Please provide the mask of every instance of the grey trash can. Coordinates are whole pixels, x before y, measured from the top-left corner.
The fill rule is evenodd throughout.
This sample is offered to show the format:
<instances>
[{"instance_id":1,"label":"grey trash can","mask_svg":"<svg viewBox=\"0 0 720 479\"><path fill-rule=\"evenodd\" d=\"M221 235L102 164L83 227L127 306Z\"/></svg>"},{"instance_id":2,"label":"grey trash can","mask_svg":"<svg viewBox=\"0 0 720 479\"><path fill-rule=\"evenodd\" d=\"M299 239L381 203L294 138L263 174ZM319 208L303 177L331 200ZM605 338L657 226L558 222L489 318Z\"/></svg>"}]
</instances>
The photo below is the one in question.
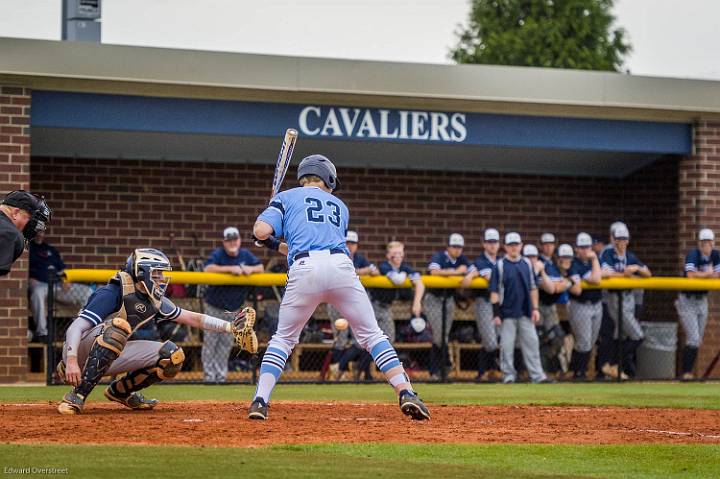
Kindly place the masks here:
<instances>
[{"instance_id":1,"label":"grey trash can","mask_svg":"<svg viewBox=\"0 0 720 479\"><path fill-rule=\"evenodd\" d=\"M676 373L677 331L677 323L671 322L640 322L645 335L645 339L637 351L637 379L671 379L675 377Z\"/></svg>"}]
</instances>

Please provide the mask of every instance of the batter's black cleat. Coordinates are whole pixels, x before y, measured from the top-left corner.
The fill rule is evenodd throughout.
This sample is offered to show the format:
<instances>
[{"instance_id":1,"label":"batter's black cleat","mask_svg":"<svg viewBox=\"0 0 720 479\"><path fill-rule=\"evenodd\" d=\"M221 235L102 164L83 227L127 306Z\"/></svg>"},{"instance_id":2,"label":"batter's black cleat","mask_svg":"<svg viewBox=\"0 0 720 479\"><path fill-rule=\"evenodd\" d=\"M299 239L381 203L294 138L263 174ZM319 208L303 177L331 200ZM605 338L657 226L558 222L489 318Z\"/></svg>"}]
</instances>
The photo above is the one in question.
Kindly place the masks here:
<instances>
[{"instance_id":1,"label":"batter's black cleat","mask_svg":"<svg viewBox=\"0 0 720 479\"><path fill-rule=\"evenodd\" d=\"M252 420L266 420L268 416L268 406L262 398L258 397L252 403L249 410L248 418Z\"/></svg>"},{"instance_id":2,"label":"batter's black cleat","mask_svg":"<svg viewBox=\"0 0 720 479\"><path fill-rule=\"evenodd\" d=\"M107 399L121 404L133 410L147 410L152 409L160 402L155 399L147 399L140 393L134 392L126 396L122 396L117 394L112 390L112 386L105 389L104 394Z\"/></svg>"},{"instance_id":3,"label":"batter's black cleat","mask_svg":"<svg viewBox=\"0 0 720 479\"><path fill-rule=\"evenodd\" d=\"M423 402L414 392L407 390L400 391L399 399L399 403L402 413L408 416L415 420L430 420L430 414L428 409Z\"/></svg>"}]
</instances>

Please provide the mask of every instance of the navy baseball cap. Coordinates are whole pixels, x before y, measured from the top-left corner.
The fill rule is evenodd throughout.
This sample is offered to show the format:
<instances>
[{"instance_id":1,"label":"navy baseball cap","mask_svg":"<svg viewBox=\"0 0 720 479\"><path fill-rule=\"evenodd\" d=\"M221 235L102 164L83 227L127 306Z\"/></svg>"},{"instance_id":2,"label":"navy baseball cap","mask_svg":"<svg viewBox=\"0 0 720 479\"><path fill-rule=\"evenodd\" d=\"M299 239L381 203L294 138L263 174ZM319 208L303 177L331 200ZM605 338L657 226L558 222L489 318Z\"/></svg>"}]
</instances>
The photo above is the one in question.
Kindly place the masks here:
<instances>
[{"instance_id":1,"label":"navy baseball cap","mask_svg":"<svg viewBox=\"0 0 720 479\"><path fill-rule=\"evenodd\" d=\"M16 190L7 194L2 203L8 206L19 208L31 214L35 213L39 206L39 199L34 195L24 190Z\"/></svg>"}]
</instances>

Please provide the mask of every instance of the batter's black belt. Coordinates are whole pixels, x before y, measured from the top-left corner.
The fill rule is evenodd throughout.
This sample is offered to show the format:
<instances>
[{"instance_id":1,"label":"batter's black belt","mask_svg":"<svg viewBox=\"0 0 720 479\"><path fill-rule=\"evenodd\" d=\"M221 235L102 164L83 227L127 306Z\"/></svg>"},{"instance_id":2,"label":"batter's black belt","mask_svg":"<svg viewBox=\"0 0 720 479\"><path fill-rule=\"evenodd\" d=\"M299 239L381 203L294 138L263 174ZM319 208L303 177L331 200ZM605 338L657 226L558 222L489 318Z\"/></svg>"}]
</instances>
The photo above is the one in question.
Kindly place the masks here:
<instances>
[{"instance_id":1,"label":"batter's black belt","mask_svg":"<svg viewBox=\"0 0 720 479\"><path fill-rule=\"evenodd\" d=\"M299 259L305 258L310 256L310 251L303 251L298 253L293 257L293 261L297 261ZM334 248L329 250L331 255L332 254L345 254L345 250L338 248Z\"/></svg>"}]
</instances>

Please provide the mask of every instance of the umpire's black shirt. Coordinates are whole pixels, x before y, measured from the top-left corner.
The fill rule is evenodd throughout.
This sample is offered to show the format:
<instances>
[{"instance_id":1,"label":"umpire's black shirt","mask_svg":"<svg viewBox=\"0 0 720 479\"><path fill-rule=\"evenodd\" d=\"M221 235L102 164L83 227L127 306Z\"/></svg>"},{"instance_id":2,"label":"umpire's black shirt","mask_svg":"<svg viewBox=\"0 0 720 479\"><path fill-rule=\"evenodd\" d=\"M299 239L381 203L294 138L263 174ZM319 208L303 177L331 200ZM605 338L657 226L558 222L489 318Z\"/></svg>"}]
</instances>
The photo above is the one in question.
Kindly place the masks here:
<instances>
[{"instance_id":1,"label":"umpire's black shirt","mask_svg":"<svg viewBox=\"0 0 720 479\"><path fill-rule=\"evenodd\" d=\"M0 211L0 276L6 275L10 272L12 265L18 257L22 254L24 247L24 238L21 232L15 226L10 219L4 212Z\"/></svg>"}]
</instances>

